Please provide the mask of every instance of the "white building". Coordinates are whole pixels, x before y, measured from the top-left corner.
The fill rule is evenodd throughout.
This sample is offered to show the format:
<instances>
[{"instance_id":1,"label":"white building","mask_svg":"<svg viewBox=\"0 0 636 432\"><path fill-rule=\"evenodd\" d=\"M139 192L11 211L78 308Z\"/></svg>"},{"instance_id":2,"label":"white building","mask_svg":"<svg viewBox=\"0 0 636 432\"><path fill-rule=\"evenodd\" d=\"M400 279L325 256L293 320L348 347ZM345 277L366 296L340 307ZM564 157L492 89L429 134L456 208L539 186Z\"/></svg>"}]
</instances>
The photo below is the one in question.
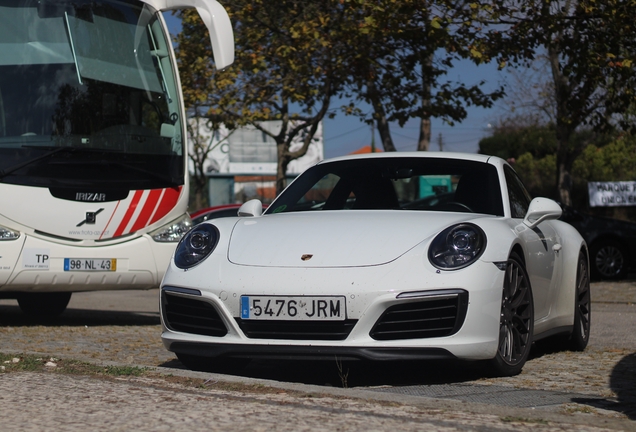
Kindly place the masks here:
<instances>
[{"instance_id":1,"label":"white building","mask_svg":"<svg viewBox=\"0 0 636 432\"><path fill-rule=\"evenodd\" d=\"M199 136L209 139L212 149L204 166L209 179L209 206L246 201L253 198L258 198L267 203L271 202L275 196L275 181L277 162L277 154L275 142L269 135L252 126L242 127L230 133L226 128L213 132L208 129L204 121L199 126ZM302 158L291 161L288 167L287 176L292 178L324 158L324 152L322 124L321 122L306 153ZM274 134L279 132L282 121L262 122L263 127ZM302 146L303 133L292 143L291 152Z\"/></svg>"}]
</instances>

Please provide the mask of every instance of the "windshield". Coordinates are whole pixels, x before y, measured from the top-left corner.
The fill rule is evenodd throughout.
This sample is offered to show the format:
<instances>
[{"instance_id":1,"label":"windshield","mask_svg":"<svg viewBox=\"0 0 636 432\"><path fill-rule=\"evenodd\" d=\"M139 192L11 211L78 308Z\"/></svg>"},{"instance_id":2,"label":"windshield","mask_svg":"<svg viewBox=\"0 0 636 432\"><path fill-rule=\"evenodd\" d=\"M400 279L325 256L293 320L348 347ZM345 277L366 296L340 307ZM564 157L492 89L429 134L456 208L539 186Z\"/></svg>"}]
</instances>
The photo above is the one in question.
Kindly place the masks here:
<instances>
[{"instance_id":1,"label":"windshield","mask_svg":"<svg viewBox=\"0 0 636 432\"><path fill-rule=\"evenodd\" d=\"M0 0L0 182L36 186L95 186L146 189L179 185L184 183L184 166L180 111L175 72L169 54L169 41L155 10L140 2L126 1L100 1Z\"/></svg>"},{"instance_id":2,"label":"windshield","mask_svg":"<svg viewBox=\"0 0 636 432\"><path fill-rule=\"evenodd\" d=\"M415 211L419 210L481 213L503 216L502 198L496 167L485 163L462 160L431 158L398 158L393 157L350 160L319 164L307 170L286 189L265 213L330 210L365 210L374 209Z\"/></svg>"}]
</instances>

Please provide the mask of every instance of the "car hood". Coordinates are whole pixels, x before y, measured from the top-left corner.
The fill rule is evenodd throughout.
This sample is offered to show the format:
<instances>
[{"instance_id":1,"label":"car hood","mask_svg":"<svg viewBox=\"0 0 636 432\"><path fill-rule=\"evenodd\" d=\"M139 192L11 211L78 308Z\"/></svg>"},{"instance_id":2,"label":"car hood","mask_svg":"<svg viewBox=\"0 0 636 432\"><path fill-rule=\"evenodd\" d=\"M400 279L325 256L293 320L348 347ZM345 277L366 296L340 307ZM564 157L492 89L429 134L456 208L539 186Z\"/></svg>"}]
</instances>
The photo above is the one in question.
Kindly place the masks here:
<instances>
[{"instance_id":1,"label":"car hood","mask_svg":"<svg viewBox=\"0 0 636 432\"><path fill-rule=\"evenodd\" d=\"M450 224L480 217L472 214L395 210L365 211L361 210L345 211L328 211L273 214L255 218L242 219L233 227L227 256L232 263L243 265L274 267L347 267L380 265L394 260L427 238L435 235Z\"/></svg>"}]
</instances>

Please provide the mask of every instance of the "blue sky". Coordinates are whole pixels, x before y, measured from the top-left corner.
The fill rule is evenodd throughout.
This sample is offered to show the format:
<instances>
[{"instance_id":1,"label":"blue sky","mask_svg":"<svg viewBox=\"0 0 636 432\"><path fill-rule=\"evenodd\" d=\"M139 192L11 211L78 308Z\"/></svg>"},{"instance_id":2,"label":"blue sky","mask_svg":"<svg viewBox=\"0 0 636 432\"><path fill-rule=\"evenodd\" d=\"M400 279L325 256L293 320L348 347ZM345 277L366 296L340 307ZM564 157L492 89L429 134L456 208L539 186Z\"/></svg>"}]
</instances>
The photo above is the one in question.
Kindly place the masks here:
<instances>
[{"instance_id":1,"label":"blue sky","mask_svg":"<svg viewBox=\"0 0 636 432\"><path fill-rule=\"evenodd\" d=\"M494 124L501 113L501 106L497 105L490 109L474 107L467 107L468 117L462 122L451 126L438 119L432 119L431 138L430 150L435 151L439 150L438 142L440 134L443 142L443 151L449 151L475 153L478 151L478 143L481 138L489 135L489 124ZM356 117L348 116L338 113L334 119L327 119L323 120L324 136L324 156L328 158L347 154L371 143L371 127L359 121ZM476 84L482 80L486 82L483 88L486 91L493 91L505 82L506 78L505 72L498 71L495 65L476 66L467 60L459 63L444 77L449 80L462 82L468 86ZM401 128L396 124L391 124L391 134L395 145L398 151L415 151L419 132L419 121L415 119L408 122ZM167 12L165 16L171 35L180 32L180 21ZM375 142L377 147L381 148L379 135L376 130Z\"/></svg>"},{"instance_id":2,"label":"blue sky","mask_svg":"<svg viewBox=\"0 0 636 432\"><path fill-rule=\"evenodd\" d=\"M451 126L438 119L432 119L430 151L439 151L439 136L441 135L444 151L477 153L478 149L478 143L481 138L489 135L489 124L495 123L502 109L497 105L490 109L475 107L466 107L468 115L464 121ZM355 118L350 116L338 115L335 119L323 121L325 140L325 157L337 156L345 154L371 143L371 127L362 123ZM504 72L498 71L496 65L486 65L478 67L470 62L466 61L456 65L446 76L448 80L462 82L469 86L485 81L483 88L486 91L493 91L505 83L506 76ZM390 126L391 135L398 151L415 151L419 134L419 119L413 119L400 128L397 123ZM381 147L379 135L376 130L375 142L377 146Z\"/></svg>"}]
</instances>

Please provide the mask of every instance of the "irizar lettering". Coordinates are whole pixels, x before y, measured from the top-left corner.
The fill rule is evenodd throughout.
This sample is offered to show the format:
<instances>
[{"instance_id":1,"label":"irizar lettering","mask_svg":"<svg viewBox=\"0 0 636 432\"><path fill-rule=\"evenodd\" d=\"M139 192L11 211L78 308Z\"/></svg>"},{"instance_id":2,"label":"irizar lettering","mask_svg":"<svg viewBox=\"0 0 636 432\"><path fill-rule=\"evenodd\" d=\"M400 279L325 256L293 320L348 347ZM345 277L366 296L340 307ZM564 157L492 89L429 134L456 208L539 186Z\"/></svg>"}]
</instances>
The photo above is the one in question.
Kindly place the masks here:
<instances>
[{"instance_id":1,"label":"irizar lettering","mask_svg":"<svg viewBox=\"0 0 636 432\"><path fill-rule=\"evenodd\" d=\"M107 194L103 193L80 192L76 193L76 201L93 202L102 202L106 200L106 195Z\"/></svg>"}]
</instances>

